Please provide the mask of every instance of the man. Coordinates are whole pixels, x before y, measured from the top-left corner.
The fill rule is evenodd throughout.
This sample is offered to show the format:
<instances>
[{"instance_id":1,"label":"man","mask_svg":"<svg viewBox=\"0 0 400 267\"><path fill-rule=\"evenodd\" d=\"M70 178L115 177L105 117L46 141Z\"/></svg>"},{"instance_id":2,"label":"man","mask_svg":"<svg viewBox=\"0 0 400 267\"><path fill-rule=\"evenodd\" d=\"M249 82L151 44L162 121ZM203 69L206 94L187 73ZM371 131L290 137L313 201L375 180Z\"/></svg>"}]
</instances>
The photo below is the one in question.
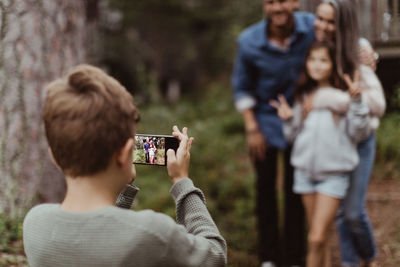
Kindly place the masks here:
<instances>
[{"instance_id":1,"label":"man","mask_svg":"<svg viewBox=\"0 0 400 267\"><path fill-rule=\"evenodd\" d=\"M300 4L299 0L291 0L292 4L293 11L299 11L300 9Z\"/></svg>"},{"instance_id":2,"label":"man","mask_svg":"<svg viewBox=\"0 0 400 267\"><path fill-rule=\"evenodd\" d=\"M145 142L143 146L144 151L145 155L145 159L146 163L149 163L149 146L150 148L149 138L146 138Z\"/></svg>"},{"instance_id":3,"label":"man","mask_svg":"<svg viewBox=\"0 0 400 267\"><path fill-rule=\"evenodd\" d=\"M293 87L299 75L307 51L314 39L313 26L315 17L311 14L293 11L294 6L292 0L263 0L263 9L267 18L251 26L242 32L238 39L238 50L232 80L236 107L243 114L247 143L257 176L257 188L256 211L258 218L259 244L258 251L262 266L276 266L281 264L283 258L286 265L293 266L299 266L304 264L305 247L304 213L300 197L292 192L293 176L293 169L290 164L290 154L291 148L285 141L282 130L282 122L278 117L274 108L269 105L270 99L276 99L278 94L283 94L291 103ZM285 207L284 212L283 238L279 237L276 193L277 159L279 149L283 151L285 175L284 198ZM282 239L283 246L279 244Z\"/></svg>"},{"instance_id":4,"label":"man","mask_svg":"<svg viewBox=\"0 0 400 267\"><path fill-rule=\"evenodd\" d=\"M170 192L176 203L178 225L168 216L148 210L136 212L114 206L118 193L135 178L136 174L133 160L134 139L138 112L131 95L118 82L98 68L86 65L82 65L73 69L69 75L50 84L48 90L43 113L46 135L54 161L65 174L67 186L67 192L62 204L42 204L31 209L24 220L23 231L24 246L29 265L33 267L82 266L224 266L226 262L226 244L206 208L204 196L200 189L196 188L188 177L188 172L190 161L190 150L193 139L188 137L186 127L182 132L174 125L172 134L181 141L176 153L171 149L167 151L168 163L167 170L173 184Z\"/></svg>"}]
</instances>

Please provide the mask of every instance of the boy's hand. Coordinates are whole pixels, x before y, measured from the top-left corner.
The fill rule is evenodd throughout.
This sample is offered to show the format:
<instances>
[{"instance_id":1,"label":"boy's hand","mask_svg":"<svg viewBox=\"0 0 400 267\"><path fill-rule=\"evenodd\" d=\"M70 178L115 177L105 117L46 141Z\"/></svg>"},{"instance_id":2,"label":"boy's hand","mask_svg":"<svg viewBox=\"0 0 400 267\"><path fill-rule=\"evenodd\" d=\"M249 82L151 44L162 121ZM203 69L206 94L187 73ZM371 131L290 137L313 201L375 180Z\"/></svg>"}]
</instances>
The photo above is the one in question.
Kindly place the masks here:
<instances>
[{"instance_id":1,"label":"boy's hand","mask_svg":"<svg viewBox=\"0 0 400 267\"><path fill-rule=\"evenodd\" d=\"M173 126L173 130L172 135L177 138L180 142L180 143L175 155L174 149L168 149L167 154L167 166L168 174L174 184L183 178L188 177L188 174L190 162L190 151L192 143L194 139L193 137L188 137L187 133L188 129L185 127L180 131L177 126Z\"/></svg>"},{"instance_id":2,"label":"boy's hand","mask_svg":"<svg viewBox=\"0 0 400 267\"><path fill-rule=\"evenodd\" d=\"M270 105L275 108L276 108L278 112L278 116L284 121L292 118L293 116L293 111L292 109L287 102L284 96L282 95L278 95L278 100L280 101L272 100L270 101Z\"/></svg>"}]
</instances>

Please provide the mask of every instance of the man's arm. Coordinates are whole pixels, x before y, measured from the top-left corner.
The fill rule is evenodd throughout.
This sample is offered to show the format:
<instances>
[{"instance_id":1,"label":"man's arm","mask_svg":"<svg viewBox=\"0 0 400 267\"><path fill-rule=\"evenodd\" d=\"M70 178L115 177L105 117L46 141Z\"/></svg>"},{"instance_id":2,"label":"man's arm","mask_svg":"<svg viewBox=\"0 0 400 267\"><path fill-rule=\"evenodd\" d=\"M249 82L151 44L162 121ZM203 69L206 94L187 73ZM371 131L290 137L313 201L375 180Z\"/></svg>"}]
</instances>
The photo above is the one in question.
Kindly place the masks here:
<instances>
[{"instance_id":1,"label":"man's arm","mask_svg":"<svg viewBox=\"0 0 400 267\"><path fill-rule=\"evenodd\" d=\"M246 138L250 153L254 158L263 159L265 155L266 146L267 146L265 138L261 132L253 110L257 103L254 93L254 72L250 63L246 56L245 50L239 38L238 52L236 57L232 79L232 83L236 109L242 114L246 133Z\"/></svg>"}]
</instances>

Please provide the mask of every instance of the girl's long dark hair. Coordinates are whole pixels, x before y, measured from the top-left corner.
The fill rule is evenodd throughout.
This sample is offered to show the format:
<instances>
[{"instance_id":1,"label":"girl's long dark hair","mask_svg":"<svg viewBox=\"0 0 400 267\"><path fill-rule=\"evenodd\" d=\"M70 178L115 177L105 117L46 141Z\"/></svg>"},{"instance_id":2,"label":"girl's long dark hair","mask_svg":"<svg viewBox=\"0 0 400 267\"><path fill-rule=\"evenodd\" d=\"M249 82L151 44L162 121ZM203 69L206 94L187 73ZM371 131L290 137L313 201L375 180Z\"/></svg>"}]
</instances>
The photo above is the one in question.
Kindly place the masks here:
<instances>
[{"instance_id":1,"label":"girl's long dark hair","mask_svg":"<svg viewBox=\"0 0 400 267\"><path fill-rule=\"evenodd\" d=\"M330 42L326 41L318 41L313 43L309 49L307 53L305 61L303 65L303 69L299 79L294 89L294 97L296 101L302 101L303 96L308 94L312 92L317 86L317 82L310 77L307 71L306 67L306 63L310 55L313 50L323 48L327 49L330 59L332 62L332 72L329 81L332 86L346 91L347 87L344 81L338 73L337 69L336 54L334 45Z\"/></svg>"}]
</instances>

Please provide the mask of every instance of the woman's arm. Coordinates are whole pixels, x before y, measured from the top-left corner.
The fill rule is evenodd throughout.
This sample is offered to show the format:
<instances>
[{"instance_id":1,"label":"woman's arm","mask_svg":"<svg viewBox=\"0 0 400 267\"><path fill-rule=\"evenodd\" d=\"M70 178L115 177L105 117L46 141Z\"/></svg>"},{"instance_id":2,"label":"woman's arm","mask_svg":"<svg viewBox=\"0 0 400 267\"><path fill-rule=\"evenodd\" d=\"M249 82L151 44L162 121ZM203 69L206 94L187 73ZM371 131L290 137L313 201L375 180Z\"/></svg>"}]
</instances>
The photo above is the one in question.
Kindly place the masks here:
<instances>
[{"instance_id":1,"label":"woman's arm","mask_svg":"<svg viewBox=\"0 0 400 267\"><path fill-rule=\"evenodd\" d=\"M371 115L378 117L380 117L384 114L386 107L386 101L384 95L382 86L378 78L373 70L367 66L361 64L360 69L360 77L361 75L360 83L360 87L362 91L364 100L365 99Z\"/></svg>"}]
</instances>

